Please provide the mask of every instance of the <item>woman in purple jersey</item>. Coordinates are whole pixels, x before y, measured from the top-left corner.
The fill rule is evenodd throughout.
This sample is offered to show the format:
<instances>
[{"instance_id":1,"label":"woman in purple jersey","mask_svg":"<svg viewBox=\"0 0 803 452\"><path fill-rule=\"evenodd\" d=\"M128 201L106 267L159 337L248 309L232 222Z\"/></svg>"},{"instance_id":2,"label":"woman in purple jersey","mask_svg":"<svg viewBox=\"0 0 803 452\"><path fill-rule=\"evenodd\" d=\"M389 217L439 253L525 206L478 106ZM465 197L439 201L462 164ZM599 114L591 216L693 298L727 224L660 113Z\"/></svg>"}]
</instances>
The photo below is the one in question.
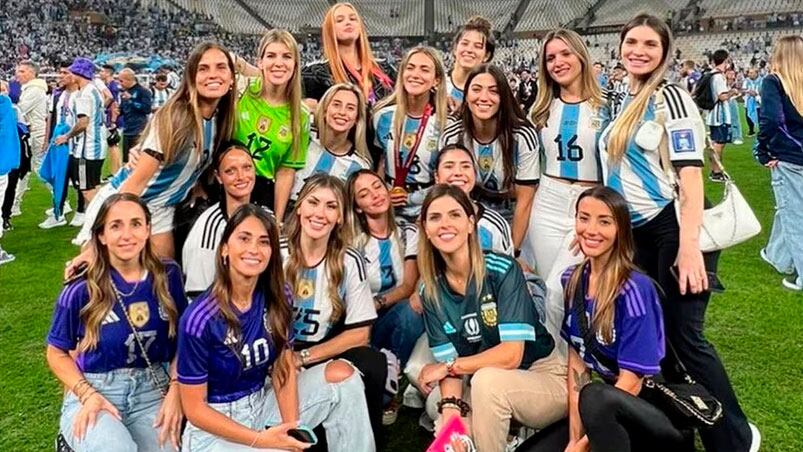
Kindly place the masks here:
<instances>
[{"instance_id":1,"label":"woman in purple jersey","mask_svg":"<svg viewBox=\"0 0 803 452\"><path fill-rule=\"evenodd\" d=\"M85 274L68 283L59 297L47 341L47 359L49 367L68 390L63 401L60 429L66 443L75 451L170 451L178 449L182 417L173 361L175 353L178 318L186 305L180 268L172 261L162 262L154 254L150 240L151 217L144 203L133 194L114 194L103 203L93 224L90 245L97 257L89 266Z\"/></svg>"},{"instance_id":2,"label":"woman in purple jersey","mask_svg":"<svg viewBox=\"0 0 803 452\"><path fill-rule=\"evenodd\" d=\"M229 220L216 255L216 276L213 285L190 306L180 322L178 372L182 403L189 422L183 436L183 448L189 451L236 451L274 449L303 449L310 446L291 437L288 431L301 425L312 427L322 424L326 431L329 449L335 451L374 451L362 381L352 367L341 361L331 361L299 373L293 360L292 297L285 283L278 246L279 236L275 219L258 206L247 204L238 208Z\"/></svg>"}]
</instances>

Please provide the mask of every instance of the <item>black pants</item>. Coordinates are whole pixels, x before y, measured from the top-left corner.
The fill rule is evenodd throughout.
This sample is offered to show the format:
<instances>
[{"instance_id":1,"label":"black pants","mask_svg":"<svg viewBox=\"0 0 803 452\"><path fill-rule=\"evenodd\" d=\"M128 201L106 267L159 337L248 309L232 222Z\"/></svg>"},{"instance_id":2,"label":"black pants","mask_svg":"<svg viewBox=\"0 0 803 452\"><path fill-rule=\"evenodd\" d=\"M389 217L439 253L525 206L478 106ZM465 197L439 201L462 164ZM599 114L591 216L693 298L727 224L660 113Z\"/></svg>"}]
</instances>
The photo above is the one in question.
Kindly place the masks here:
<instances>
[{"instance_id":1,"label":"black pants","mask_svg":"<svg viewBox=\"0 0 803 452\"><path fill-rule=\"evenodd\" d=\"M584 429L594 452L627 452L631 451L668 452L694 452L694 437L692 431L683 432L677 429L663 412L647 400L634 396L611 385L601 382L593 382L583 388L579 397L579 412ZM516 452L562 452L568 443L569 433L569 423L567 418L540 431L518 448Z\"/></svg>"},{"instance_id":2,"label":"black pants","mask_svg":"<svg viewBox=\"0 0 803 452\"><path fill-rule=\"evenodd\" d=\"M121 150L122 162L124 164L128 162L130 149L137 143L140 138L140 134L123 134Z\"/></svg>"},{"instance_id":3,"label":"black pants","mask_svg":"<svg viewBox=\"0 0 803 452\"><path fill-rule=\"evenodd\" d=\"M11 216L13 205L15 200L16 190L18 184L20 171L17 168L8 173L8 183L3 197L3 201L1 211L3 220L9 220Z\"/></svg>"},{"instance_id":4,"label":"black pants","mask_svg":"<svg viewBox=\"0 0 803 452\"><path fill-rule=\"evenodd\" d=\"M670 203L657 217L633 230L636 247L635 263L658 283L665 295L663 310L666 336L690 375L709 390L723 405L724 416L714 427L699 430L706 451L718 451L739 452L748 451L752 438L746 417L740 406L725 369L713 345L708 342L704 335L705 315L711 292L681 295L677 282L670 270L676 260L679 244L679 228L674 205ZM706 255L706 268L715 271L717 255Z\"/></svg>"},{"instance_id":5,"label":"black pants","mask_svg":"<svg viewBox=\"0 0 803 452\"><path fill-rule=\"evenodd\" d=\"M748 114L747 116L746 114L746 121L749 129L748 134L751 135L755 134L755 128L758 124L754 123ZM757 109L757 114L760 114L760 108Z\"/></svg>"}]
</instances>

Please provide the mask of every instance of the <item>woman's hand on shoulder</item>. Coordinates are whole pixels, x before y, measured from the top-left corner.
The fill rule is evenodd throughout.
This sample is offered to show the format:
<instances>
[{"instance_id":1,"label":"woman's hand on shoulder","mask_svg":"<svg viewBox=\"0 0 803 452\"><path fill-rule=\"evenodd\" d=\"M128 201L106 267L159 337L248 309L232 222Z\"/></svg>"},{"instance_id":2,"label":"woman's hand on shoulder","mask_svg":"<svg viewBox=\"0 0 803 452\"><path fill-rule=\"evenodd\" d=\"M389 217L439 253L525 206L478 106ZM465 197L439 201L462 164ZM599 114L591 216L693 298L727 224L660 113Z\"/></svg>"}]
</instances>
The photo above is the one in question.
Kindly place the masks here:
<instances>
[{"instance_id":1,"label":"woman's hand on shoulder","mask_svg":"<svg viewBox=\"0 0 803 452\"><path fill-rule=\"evenodd\" d=\"M80 254L73 259L65 263L64 280L68 282L81 276L85 272L87 267L95 260L95 255L91 248L83 249Z\"/></svg>"},{"instance_id":2,"label":"woman's hand on shoulder","mask_svg":"<svg viewBox=\"0 0 803 452\"><path fill-rule=\"evenodd\" d=\"M176 450L180 450L181 426L184 417L180 400L178 384L172 382L157 414L153 427L159 429L158 441L161 448L168 439Z\"/></svg>"},{"instance_id":3,"label":"woman's hand on shoulder","mask_svg":"<svg viewBox=\"0 0 803 452\"><path fill-rule=\"evenodd\" d=\"M75 418L73 424L73 436L80 441L83 439L88 431L93 428L101 411L105 410L112 416L121 421L121 416L117 408L98 392L96 391L86 398Z\"/></svg>"}]
</instances>

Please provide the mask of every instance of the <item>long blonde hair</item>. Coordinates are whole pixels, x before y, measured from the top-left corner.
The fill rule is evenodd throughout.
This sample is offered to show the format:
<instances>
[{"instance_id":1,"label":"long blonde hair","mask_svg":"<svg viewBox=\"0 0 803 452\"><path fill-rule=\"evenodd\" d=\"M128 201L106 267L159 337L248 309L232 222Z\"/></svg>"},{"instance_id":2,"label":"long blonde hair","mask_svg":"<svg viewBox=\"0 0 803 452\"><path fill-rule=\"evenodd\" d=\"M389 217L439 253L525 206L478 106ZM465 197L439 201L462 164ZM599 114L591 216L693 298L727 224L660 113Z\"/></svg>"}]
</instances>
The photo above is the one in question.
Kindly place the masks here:
<instances>
[{"instance_id":1,"label":"long blonde hair","mask_svg":"<svg viewBox=\"0 0 803 452\"><path fill-rule=\"evenodd\" d=\"M772 55L772 73L778 77L786 94L794 106L798 113L803 115L803 37L795 35L781 37L775 44Z\"/></svg>"},{"instance_id":2,"label":"long blonde hair","mask_svg":"<svg viewBox=\"0 0 803 452\"><path fill-rule=\"evenodd\" d=\"M647 26L659 35L662 47L662 57L658 66L642 84L634 99L627 106L618 118L614 120L609 137L607 151L614 163L620 161L626 150L637 125L642 119L646 111L651 98L663 81L670 61L669 55L673 44L673 40L671 31L664 21L655 16L647 14L638 14L625 25L620 33L620 53L627 33L634 28L641 26Z\"/></svg>"},{"instance_id":3,"label":"long blonde hair","mask_svg":"<svg viewBox=\"0 0 803 452\"><path fill-rule=\"evenodd\" d=\"M342 181L336 177L323 173L319 173L308 178L300 192L292 213L286 224L286 235L290 252L285 267L285 273L288 285L293 289L293 294L298 293L298 277L302 269L307 267L301 248L301 237L302 231L298 213L306 198L319 189L330 189L338 200L339 220L330 233L324 259L326 263L329 299L332 305L332 323L336 323L345 312L345 304L339 290L344 277L344 259L349 241L349 235L344 224L345 219L344 210L345 195Z\"/></svg>"},{"instance_id":4,"label":"long blonde hair","mask_svg":"<svg viewBox=\"0 0 803 452\"><path fill-rule=\"evenodd\" d=\"M117 302L117 294L111 276L112 267L108 247L101 242L100 237L104 232L107 214L115 204L126 201L136 203L144 212L146 224L151 226L151 215L146 205L138 196L128 193L116 193L103 202L92 226L92 236L89 245L96 257L89 265L85 278L89 295L89 301L80 312L80 319L86 329L78 347L79 352L87 352L95 349L100 338L100 329L103 321ZM153 293L168 319L168 335L171 339L176 336L178 313L175 303L168 289L165 267L154 251L149 237L139 257L142 267L153 277Z\"/></svg>"},{"instance_id":5,"label":"long blonde hair","mask_svg":"<svg viewBox=\"0 0 803 452\"><path fill-rule=\"evenodd\" d=\"M485 274L484 256L480 245L476 228L476 214L474 205L468 196L459 187L443 184L437 184L431 188L423 203L419 220L418 257L417 261L420 275L424 285L424 293L425 299L438 305L440 301L439 279L445 278L446 263L439 250L435 249L426 234L426 216L429 208L433 201L442 197L451 197L459 204L466 216L473 221L474 229L468 238L470 268L471 280L475 286L477 295L481 293Z\"/></svg>"},{"instance_id":6,"label":"long blonde hair","mask_svg":"<svg viewBox=\"0 0 803 452\"><path fill-rule=\"evenodd\" d=\"M579 205L584 198L592 198L603 202L610 210L617 228L616 239L611 249L609 257L597 286L592 323L592 330L600 334L606 343L611 343L613 339L616 300L632 273L638 269L633 262L635 250L629 211L626 200L618 193L609 187L597 186L585 191L579 196L574 209L579 212ZM579 288L584 274L585 268L589 265L590 259L586 258L581 264L576 266L571 275L564 294L566 305L572 307L575 293Z\"/></svg>"},{"instance_id":7,"label":"long blonde hair","mask_svg":"<svg viewBox=\"0 0 803 452\"><path fill-rule=\"evenodd\" d=\"M572 53L577 57L581 64L581 91L593 109L597 110L603 103L601 89L592 71L590 54L581 37L575 31L563 29L549 31L543 39L541 49L538 76L538 90L537 97L531 112L531 122L539 129L546 127L552 102L560 93L560 86L552 78L547 70L546 51L547 45L552 41L557 39L565 43Z\"/></svg>"},{"instance_id":8,"label":"long blonde hair","mask_svg":"<svg viewBox=\"0 0 803 452\"><path fill-rule=\"evenodd\" d=\"M328 9L321 26L321 36L323 47L323 54L328 62L331 74L335 83L349 82L348 72L338 50L338 45L335 27L335 11L341 7L348 7L355 13L358 19L360 31L356 44L361 67L358 71L360 77L358 81L365 97L368 98L373 88L372 76L377 76L378 80L388 79L387 75L381 69L377 63L370 47L364 22L354 5L348 2L337 2Z\"/></svg>"},{"instance_id":9,"label":"long blonde hair","mask_svg":"<svg viewBox=\"0 0 803 452\"><path fill-rule=\"evenodd\" d=\"M172 163L178 157L177 153L194 141L195 149L200 155L203 151L203 118L199 104L199 95L196 85L196 78L199 64L204 54L210 50L218 50L224 54L232 77L232 87L236 87L236 74L235 67L228 50L217 43L207 42L197 45L188 58L184 75L177 90L154 115L143 132L140 142L144 141L154 126L165 163ZM217 103L215 143L207 144L212 152L229 140L234 127L236 98L235 89L231 89Z\"/></svg>"},{"instance_id":10,"label":"long blonde hair","mask_svg":"<svg viewBox=\"0 0 803 452\"><path fill-rule=\"evenodd\" d=\"M446 82L446 73L439 50L425 46L417 46L407 52L400 64L394 92L376 104L374 111L377 111L389 105L396 105L392 128L392 135L399 141L403 135L403 128L407 117L408 105L407 93L404 87L403 78L405 74L407 65L413 56L420 53L425 55L431 59L434 65L436 78L438 82L430 96L429 102L434 108L435 118L438 130L442 131L445 126L448 114Z\"/></svg>"},{"instance_id":11,"label":"long blonde hair","mask_svg":"<svg viewBox=\"0 0 803 452\"><path fill-rule=\"evenodd\" d=\"M293 139L291 147L293 159L297 159L302 151L301 147L302 143L301 136L302 123L306 118L308 113L302 102L301 71L300 66L301 58L297 42L293 36L288 31L280 29L271 29L261 39L258 50L258 54L260 61L263 57L267 46L273 43L279 43L285 45L290 51L294 58L293 73L287 84L285 91L285 95L290 107L291 132ZM264 92L267 82L262 76L262 88Z\"/></svg>"},{"instance_id":12,"label":"long blonde hair","mask_svg":"<svg viewBox=\"0 0 803 452\"><path fill-rule=\"evenodd\" d=\"M372 163L372 158L368 149L366 136L367 106L364 96L357 86L351 83L339 83L329 88L324 94L315 112L315 124L317 129L319 140L322 146L328 142L330 133L326 123L326 112L334 97L340 91L348 91L353 93L357 99L357 118L354 125L348 133L348 137L354 148L356 155L361 157L369 163Z\"/></svg>"}]
</instances>

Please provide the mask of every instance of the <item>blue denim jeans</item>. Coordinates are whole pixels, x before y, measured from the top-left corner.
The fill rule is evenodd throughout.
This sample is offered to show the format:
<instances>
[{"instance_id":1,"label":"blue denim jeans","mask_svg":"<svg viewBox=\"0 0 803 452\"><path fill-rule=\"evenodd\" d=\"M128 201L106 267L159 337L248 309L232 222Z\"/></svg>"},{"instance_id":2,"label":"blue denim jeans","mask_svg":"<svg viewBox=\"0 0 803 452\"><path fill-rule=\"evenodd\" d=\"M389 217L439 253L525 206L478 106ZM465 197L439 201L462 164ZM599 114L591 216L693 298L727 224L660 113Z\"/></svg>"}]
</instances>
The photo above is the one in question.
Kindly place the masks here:
<instances>
[{"instance_id":1,"label":"blue denim jeans","mask_svg":"<svg viewBox=\"0 0 803 452\"><path fill-rule=\"evenodd\" d=\"M339 383L328 383L325 379L325 364L321 364L301 372L298 376L298 398L300 423L311 428L322 424L326 432L326 437L329 450L335 452L372 452L376 450L364 394L364 386L357 370L347 379ZM209 403L211 407L250 429L258 430L282 423L277 400L272 387L268 384L262 390L228 403ZM183 435L182 450L193 452L227 452L264 450L230 442L200 429L188 422Z\"/></svg>"},{"instance_id":2,"label":"blue denim jeans","mask_svg":"<svg viewBox=\"0 0 803 452\"><path fill-rule=\"evenodd\" d=\"M771 182L776 201L776 212L773 227L767 249L768 256L778 270L783 271L794 268L798 276L797 283L803 285L803 208L803 166L781 161L771 172Z\"/></svg>"},{"instance_id":3,"label":"blue denim jeans","mask_svg":"<svg viewBox=\"0 0 803 452\"><path fill-rule=\"evenodd\" d=\"M411 308L408 300L400 300L388 309L381 310L378 314L378 318L373 325L371 343L377 349L385 348L391 351L399 360L403 369L406 364L417 340L424 331L423 317Z\"/></svg>"},{"instance_id":4,"label":"blue denim jeans","mask_svg":"<svg viewBox=\"0 0 803 452\"><path fill-rule=\"evenodd\" d=\"M81 441L77 441L73 434L73 421L82 406L75 395L68 391L63 402L60 423L60 429L66 441L75 452L117 452L172 451L176 450L168 442L161 449L158 445L158 430L152 426L162 402L162 395L152 381L147 369L118 369L104 373L85 373L84 378L104 397L118 409L123 420L118 420L106 411L101 411L98 415L95 425L86 432L85 436Z\"/></svg>"}]
</instances>

